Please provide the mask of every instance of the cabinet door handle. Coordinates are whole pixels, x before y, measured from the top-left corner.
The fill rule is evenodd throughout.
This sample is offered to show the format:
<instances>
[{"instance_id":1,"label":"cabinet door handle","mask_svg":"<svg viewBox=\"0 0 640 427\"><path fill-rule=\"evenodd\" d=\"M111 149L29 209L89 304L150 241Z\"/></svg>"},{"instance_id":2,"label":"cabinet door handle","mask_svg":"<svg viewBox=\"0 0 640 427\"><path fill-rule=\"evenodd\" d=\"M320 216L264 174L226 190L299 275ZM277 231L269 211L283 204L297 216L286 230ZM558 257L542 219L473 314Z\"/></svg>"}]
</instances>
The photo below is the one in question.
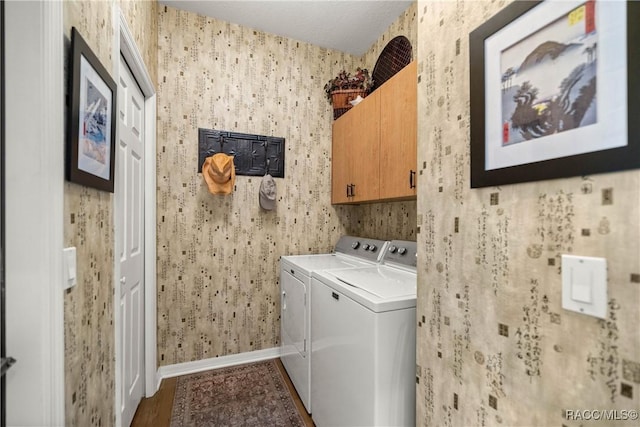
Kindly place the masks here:
<instances>
[{"instance_id":1,"label":"cabinet door handle","mask_svg":"<svg viewBox=\"0 0 640 427\"><path fill-rule=\"evenodd\" d=\"M415 176L416 172L412 170L410 170L409 177L409 187L412 188L416 188L415 180Z\"/></svg>"},{"instance_id":2,"label":"cabinet door handle","mask_svg":"<svg viewBox=\"0 0 640 427\"><path fill-rule=\"evenodd\" d=\"M352 197L355 195L354 192L355 185L353 184L349 184L345 187L347 187L346 192L347 190L347 197Z\"/></svg>"},{"instance_id":3,"label":"cabinet door handle","mask_svg":"<svg viewBox=\"0 0 640 427\"><path fill-rule=\"evenodd\" d=\"M355 184L351 184L351 197L355 197L355 186L356 186Z\"/></svg>"}]
</instances>

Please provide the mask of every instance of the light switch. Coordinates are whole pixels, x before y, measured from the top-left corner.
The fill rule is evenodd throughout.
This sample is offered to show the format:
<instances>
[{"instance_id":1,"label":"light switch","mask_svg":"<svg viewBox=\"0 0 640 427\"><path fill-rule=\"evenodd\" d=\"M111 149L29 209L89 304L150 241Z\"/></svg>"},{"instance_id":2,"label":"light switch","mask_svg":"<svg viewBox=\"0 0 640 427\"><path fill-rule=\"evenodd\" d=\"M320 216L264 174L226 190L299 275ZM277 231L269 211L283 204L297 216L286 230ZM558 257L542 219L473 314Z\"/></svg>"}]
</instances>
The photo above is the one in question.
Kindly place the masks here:
<instances>
[{"instance_id":1,"label":"light switch","mask_svg":"<svg viewBox=\"0 0 640 427\"><path fill-rule=\"evenodd\" d=\"M606 318L607 310L607 282L606 259L601 258L567 255L562 255L562 308L601 318Z\"/></svg>"},{"instance_id":2,"label":"light switch","mask_svg":"<svg viewBox=\"0 0 640 427\"><path fill-rule=\"evenodd\" d=\"M64 278L63 289L68 289L76 285L77 281L77 274L76 251L76 247L68 247L63 250L63 254L64 264L63 268Z\"/></svg>"},{"instance_id":3,"label":"light switch","mask_svg":"<svg viewBox=\"0 0 640 427\"><path fill-rule=\"evenodd\" d=\"M571 292L573 300L579 302L591 304L592 302L592 284L588 283L572 282Z\"/></svg>"},{"instance_id":4,"label":"light switch","mask_svg":"<svg viewBox=\"0 0 640 427\"><path fill-rule=\"evenodd\" d=\"M571 298L575 301L591 304L592 303L593 273L588 267L583 265L584 261L578 261L577 265L570 265L569 268L571 287Z\"/></svg>"}]
</instances>

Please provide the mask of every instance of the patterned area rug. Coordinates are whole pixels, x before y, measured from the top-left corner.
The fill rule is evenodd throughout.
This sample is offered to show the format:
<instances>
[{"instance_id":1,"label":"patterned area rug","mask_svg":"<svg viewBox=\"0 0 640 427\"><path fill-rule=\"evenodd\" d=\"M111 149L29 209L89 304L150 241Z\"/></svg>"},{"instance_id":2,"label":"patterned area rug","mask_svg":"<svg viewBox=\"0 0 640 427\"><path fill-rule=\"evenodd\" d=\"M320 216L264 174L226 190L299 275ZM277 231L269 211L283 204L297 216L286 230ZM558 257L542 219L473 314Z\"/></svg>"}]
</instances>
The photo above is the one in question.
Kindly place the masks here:
<instances>
[{"instance_id":1,"label":"patterned area rug","mask_svg":"<svg viewBox=\"0 0 640 427\"><path fill-rule=\"evenodd\" d=\"M304 423L298 412L275 360L260 362L225 368L179 377L177 381L171 420L171 427L238 426L262 426L303 427Z\"/></svg>"}]
</instances>

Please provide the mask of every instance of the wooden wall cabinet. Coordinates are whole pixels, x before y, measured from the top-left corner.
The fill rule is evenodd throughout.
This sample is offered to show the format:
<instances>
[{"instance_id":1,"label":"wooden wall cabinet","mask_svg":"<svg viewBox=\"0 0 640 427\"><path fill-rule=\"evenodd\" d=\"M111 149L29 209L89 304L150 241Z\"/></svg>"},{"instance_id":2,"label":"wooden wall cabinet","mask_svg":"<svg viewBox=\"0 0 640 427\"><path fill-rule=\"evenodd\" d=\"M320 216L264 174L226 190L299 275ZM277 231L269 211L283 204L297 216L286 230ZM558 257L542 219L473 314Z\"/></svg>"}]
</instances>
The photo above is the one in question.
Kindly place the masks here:
<instances>
[{"instance_id":1,"label":"wooden wall cabinet","mask_svg":"<svg viewBox=\"0 0 640 427\"><path fill-rule=\"evenodd\" d=\"M417 76L415 60L360 103L334 121L333 128L332 155L332 204L340 204L415 199L417 179Z\"/></svg>"},{"instance_id":2,"label":"wooden wall cabinet","mask_svg":"<svg viewBox=\"0 0 640 427\"><path fill-rule=\"evenodd\" d=\"M380 117L380 199L384 200L395 199L410 199L416 197L417 171L417 72L416 61L413 61L378 89L381 93Z\"/></svg>"},{"instance_id":3,"label":"wooden wall cabinet","mask_svg":"<svg viewBox=\"0 0 640 427\"><path fill-rule=\"evenodd\" d=\"M332 158L332 203L357 203L379 199L379 163L380 155L379 151L380 131L379 125L380 93L374 92L334 122L333 129Z\"/></svg>"}]
</instances>

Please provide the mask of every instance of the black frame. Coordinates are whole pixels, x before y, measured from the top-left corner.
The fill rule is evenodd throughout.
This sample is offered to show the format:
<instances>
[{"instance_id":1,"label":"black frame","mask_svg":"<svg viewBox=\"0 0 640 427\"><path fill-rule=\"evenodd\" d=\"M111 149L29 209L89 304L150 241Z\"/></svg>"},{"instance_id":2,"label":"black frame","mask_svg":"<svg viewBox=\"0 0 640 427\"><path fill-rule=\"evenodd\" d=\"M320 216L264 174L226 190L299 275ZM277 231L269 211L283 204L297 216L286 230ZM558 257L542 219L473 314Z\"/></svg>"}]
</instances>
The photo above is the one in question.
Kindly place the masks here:
<instances>
[{"instance_id":1,"label":"black frame","mask_svg":"<svg viewBox=\"0 0 640 427\"><path fill-rule=\"evenodd\" d=\"M627 1L627 96L628 100L627 111L628 140L626 146L603 150L492 170L485 170L485 53L484 44L486 39L542 2L540 1L515 1L469 34L470 65L471 163L471 187L475 188L584 175L640 168L640 106L638 100L640 89L640 58L637 54L637 47L640 42L640 28L634 20L640 15L640 2Z\"/></svg>"},{"instance_id":2,"label":"black frame","mask_svg":"<svg viewBox=\"0 0 640 427\"><path fill-rule=\"evenodd\" d=\"M114 81L75 27L72 30L71 49L71 65L72 75L70 81L71 107L69 111L69 117L66 171L68 180L77 183L110 192L114 192L115 152L116 128L117 87ZM105 179L99 176L78 168L80 109L81 67L81 60L83 56L111 91L111 110L108 115L111 121L110 125L109 158L109 179Z\"/></svg>"}]
</instances>

